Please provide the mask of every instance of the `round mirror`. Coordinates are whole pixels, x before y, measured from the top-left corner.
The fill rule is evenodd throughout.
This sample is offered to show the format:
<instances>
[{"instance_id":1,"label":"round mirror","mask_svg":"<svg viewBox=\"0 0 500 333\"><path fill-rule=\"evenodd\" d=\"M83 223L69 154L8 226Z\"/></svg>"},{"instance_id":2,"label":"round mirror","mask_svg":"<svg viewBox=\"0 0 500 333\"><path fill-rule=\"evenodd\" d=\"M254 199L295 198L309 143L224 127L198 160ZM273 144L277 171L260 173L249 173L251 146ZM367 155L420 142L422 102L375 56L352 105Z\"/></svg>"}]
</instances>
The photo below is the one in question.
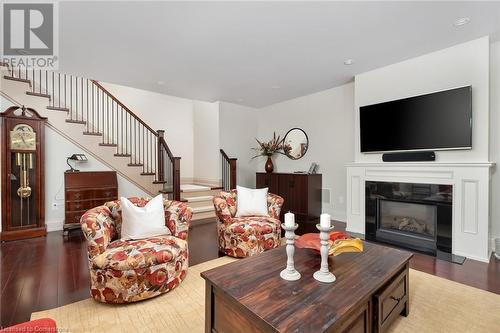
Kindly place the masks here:
<instances>
[{"instance_id":1,"label":"round mirror","mask_svg":"<svg viewBox=\"0 0 500 333\"><path fill-rule=\"evenodd\" d=\"M284 138L283 147L284 152L290 159L297 160L303 157L306 153L308 149L308 145L309 143L307 134L303 130L299 128L293 128L287 132Z\"/></svg>"}]
</instances>

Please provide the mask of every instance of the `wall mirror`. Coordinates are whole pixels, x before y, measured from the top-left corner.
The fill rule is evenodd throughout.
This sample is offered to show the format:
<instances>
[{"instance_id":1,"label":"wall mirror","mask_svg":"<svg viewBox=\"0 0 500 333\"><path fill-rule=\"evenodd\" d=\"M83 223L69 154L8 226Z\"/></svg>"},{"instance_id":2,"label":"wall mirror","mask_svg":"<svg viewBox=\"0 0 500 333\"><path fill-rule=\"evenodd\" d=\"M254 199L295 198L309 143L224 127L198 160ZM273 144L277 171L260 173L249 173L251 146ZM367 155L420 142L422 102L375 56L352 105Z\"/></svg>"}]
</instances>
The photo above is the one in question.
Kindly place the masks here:
<instances>
[{"instance_id":1,"label":"wall mirror","mask_svg":"<svg viewBox=\"0 0 500 333\"><path fill-rule=\"evenodd\" d=\"M284 138L283 147L285 155L289 157L290 159L297 160L303 157L306 153L308 149L309 142L307 134L302 129L298 128L291 128L286 134Z\"/></svg>"}]
</instances>

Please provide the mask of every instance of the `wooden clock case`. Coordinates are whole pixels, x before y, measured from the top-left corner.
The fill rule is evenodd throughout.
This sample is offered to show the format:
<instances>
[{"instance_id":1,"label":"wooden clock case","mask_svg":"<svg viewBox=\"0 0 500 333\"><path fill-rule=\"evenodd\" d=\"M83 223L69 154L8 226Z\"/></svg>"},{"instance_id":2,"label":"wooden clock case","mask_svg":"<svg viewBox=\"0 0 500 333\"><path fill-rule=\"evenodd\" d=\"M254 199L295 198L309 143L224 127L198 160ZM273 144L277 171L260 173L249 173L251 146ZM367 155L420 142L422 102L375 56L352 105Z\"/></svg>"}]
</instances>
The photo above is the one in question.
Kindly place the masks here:
<instances>
[{"instance_id":1,"label":"wooden clock case","mask_svg":"<svg viewBox=\"0 0 500 333\"><path fill-rule=\"evenodd\" d=\"M47 232L45 223L44 204L44 133L46 118L41 116L32 108L13 106L0 114L0 130L1 186L2 229L0 233L0 240L5 241L36 237L45 236ZM11 149L10 138L10 132L18 124L25 124L31 127L36 134L36 144L32 151ZM30 153L32 160L31 168L27 173L27 177L31 191L29 198L22 199L18 193L20 178L16 165L12 158L17 153ZM21 225L17 222L21 219ZM27 209L30 211L22 211Z\"/></svg>"}]
</instances>

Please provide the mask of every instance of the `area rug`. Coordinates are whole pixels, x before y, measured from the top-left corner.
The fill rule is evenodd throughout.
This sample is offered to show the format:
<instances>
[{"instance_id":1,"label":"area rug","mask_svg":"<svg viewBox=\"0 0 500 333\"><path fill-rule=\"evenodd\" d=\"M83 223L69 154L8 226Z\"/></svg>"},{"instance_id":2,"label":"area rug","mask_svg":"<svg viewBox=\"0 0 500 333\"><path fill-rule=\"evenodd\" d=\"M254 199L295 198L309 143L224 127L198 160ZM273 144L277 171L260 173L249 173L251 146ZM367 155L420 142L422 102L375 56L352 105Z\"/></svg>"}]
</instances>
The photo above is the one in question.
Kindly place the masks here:
<instances>
[{"instance_id":1,"label":"area rug","mask_svg":"<svg viewBox=\"0 0 500 333\"><path fill-rule=\"evenodd\" d=\"M200 272L238 260L228 257L223 257L191 267L185 280L174 290L164 295L145 301L122 306L102 304L89 298L85 300L49 310L33 313L31 319L46 317L54 318L61 332L120 332L187 332L191 333L204 332L205 281L200 276ZM488 292L414 270L410 270L410 314L407 318L399 317L390 328L389 332L407 333L472 332L498 332L500 328L500 295Z\"/></svg>"}]
</instances>

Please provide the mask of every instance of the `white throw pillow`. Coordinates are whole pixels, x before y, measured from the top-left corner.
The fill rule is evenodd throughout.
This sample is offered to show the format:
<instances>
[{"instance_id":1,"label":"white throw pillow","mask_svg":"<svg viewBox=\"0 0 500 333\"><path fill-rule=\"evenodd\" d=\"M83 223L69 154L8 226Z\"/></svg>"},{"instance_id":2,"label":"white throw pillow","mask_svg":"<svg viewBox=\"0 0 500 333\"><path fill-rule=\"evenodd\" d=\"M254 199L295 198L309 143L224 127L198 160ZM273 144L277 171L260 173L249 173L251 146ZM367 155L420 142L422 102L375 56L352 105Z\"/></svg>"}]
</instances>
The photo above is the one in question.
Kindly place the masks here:
<instances>
[{"instance_id":1,"label":"white throw pillow","mask_svg":"<svg viewBox=\"0 0 500 333\"><path fill-rule=\"evenodd\" d=\"M161 194L150 200L144 207L137 207L126 198L121 197L121 207L122 217L121 238L124 239L139 239L162 235L170 235L171 233L165 224L165 217L162 194Z\"/></svg>"},{"instance_id":2,"label":"white throw pillow","mask_svg":"<svg viewBox=\"0 0 500 333\"><path fill-rule=\"evenodd\" d=\"M268 188L256 189L251 189L239 186L237 186L237 208L236 217L251 216L269 216L267 201L268 192Z\"/></svg>"}]
</instances>

